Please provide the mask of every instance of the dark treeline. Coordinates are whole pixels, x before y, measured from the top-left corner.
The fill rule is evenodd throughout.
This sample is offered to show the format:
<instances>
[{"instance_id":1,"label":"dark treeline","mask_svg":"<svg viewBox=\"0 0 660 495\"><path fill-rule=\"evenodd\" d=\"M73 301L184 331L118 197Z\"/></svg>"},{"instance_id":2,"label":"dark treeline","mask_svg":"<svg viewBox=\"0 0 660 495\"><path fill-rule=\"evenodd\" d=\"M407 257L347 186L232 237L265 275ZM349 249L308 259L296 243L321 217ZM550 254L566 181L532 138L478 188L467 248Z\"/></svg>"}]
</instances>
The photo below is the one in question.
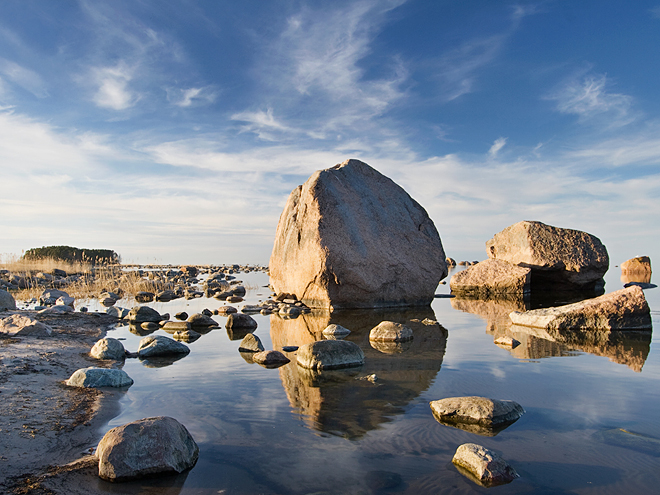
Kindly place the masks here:
<instances>
[{"instance_id":1,"label":"dark treeline","mask_svg":"<svg viewBox=\"0 0 660 495\"><path fill-rule=\"evenodd\" d=\"M113 264L121 262L121 257L115 251L107 249L84 249L68 246L49 246L45 247L28 249L22 257L27 260L47 259L47 258L69 262L80 262L94 264Z\"/></svg>"}]
</instances>

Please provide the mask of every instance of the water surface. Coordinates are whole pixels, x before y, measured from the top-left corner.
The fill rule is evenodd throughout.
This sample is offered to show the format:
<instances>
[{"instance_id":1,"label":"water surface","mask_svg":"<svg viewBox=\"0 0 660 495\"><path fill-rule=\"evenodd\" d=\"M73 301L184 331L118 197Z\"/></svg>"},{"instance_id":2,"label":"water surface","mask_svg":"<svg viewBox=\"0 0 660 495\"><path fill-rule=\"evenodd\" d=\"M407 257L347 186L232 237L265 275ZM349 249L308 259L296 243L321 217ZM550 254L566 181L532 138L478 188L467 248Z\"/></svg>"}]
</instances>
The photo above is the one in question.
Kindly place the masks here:
<instances>
[{"instance_id":1,"label":"water surface","mask_svg":"<svg viewBox=\"0 0 660 495\"><path fill-rule=\"evenodd\" d=\"M208 332L190 346L191 354L174 362L146 363L135 359L127 360L123 369L136 381L121 400L122 411L105 429L148 416L169 415L184 423L201 448L198 464L184 475L117 486L97 480L97 489L109 493L224 494L263 494L482 493L614 494L654 493L660 485L660 399L660 363L657 340L650 332L619 334L569 334L547 340L528 330L508 328L507 313L526 306L522 301L479 302L440 297L428 308L405 311L356 311L331 314L314 313L291 319L255 314L259 326L255 332L268 350L307 343L322 338L321 331L330 323L338 323L353 331L348 339L362 347L366 357L365 366L341 372L314 374L295 365L295 353L289 353L292 363L275 370L248 363L237 351L241 336L226 332L224 316L214 317L222 327ZM433 417L428 402L440 398L471 395L516 400L527 412L518 422L494 436L484 436L440 424ZM486 489L463 477L450 462L457 446L472 441L501 452L522 477L508 485ZM414 330L414 341L402 347L372 347L367 337L370 329L384 319L408 323ZM161 312L198 311L223 304L210 298L149 304ZM122 338L127 349L136 351L140 338L124 326L110 332L109 337ZM660 289L646 290L656 327L660 318ZM261 272L238 275L254 288L268 284L267 276ZM515 350L494 345L494 338L507 334L522 342ZM251 304L270 296L267 288L250 290L245 301ZM616 267L607 278L608 293L622 287ZM424 319L437 320L439 325L422 325ZM376 373L377 382L359 379ZM448 286L440 286L438 292L448 294ZM619 429L641 434L636 437Z\"/></svg>"}]
</instances>

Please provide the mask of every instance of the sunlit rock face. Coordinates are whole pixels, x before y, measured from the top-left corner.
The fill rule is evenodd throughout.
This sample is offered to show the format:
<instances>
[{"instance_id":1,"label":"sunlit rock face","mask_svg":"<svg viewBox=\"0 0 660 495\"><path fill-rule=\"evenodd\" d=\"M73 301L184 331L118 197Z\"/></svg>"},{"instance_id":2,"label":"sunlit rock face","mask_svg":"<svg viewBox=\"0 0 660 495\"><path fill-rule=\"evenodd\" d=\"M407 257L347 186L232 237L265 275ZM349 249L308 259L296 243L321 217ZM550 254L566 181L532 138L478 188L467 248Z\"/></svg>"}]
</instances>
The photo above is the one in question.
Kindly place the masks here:
<instances>
[{"instance_id":1,"label":"sunlit rock face","mask_svg":"<svg viewBox=\"0 0 660 495\"><path fill-rule=\"evenodd\" d=\"M436 320L431 308L420 308L415 310L402 311L388 310L358 310L330 312L317 311L292 319L283 319L276 315L271 316L271 339L275 350L289 345L298 346L322 339L324 329L330 324L338 324L352 331L346 339L359 345L365 356L365 363L361 367L317 372L301 367L295 361L295 353L287 353L293 362L279 369L280 377L288 398L293 408L298 409L308 425L314 429L351 438L359 437L403 411L404 406L428 388L440 370L446 346L447 330L437 324L427 325L421 323L423 319ZM404 343L408 347L392 352L382 352L369 342L369 331L381 322L386 320L405 324L414 330L414 339ZM375 374L375 382L367 379Z\"/></svg>"},{"instance_id":2,"label":"sunlit rock face","mask_svg":"<svg viewBox=\"0 0 660 495\"><path fill-rule=\"evenodd\" d=\"M427 212L398 185L368 165L357 160L349 160L331 168L315 172L307 181L292 192L280 218L269 266L272 286L276 292L292 294L310 307L328 309L424 306L431 303L439 281L447 275L444 250L438 233Z\"/></svg>"},{"instance_id":3,"label":"sunlit rock face","mask_svg":"<svg viewBox=\"0 0 660 495\"><path fill-rule=\"evenodd\" d=\"M522 221L508 227L497 234L486 243L487 252L489 257L532 269L532 291L537 285L547 284L570 289L599 289L604 283L602 279L609 266L609 258L606 248L597 237L582 231L554 227L535 221Z\"/></svg>"},{"instance_id":4,"label":"sunlit rock face","mask_svg":"<svg viewBox=\"0 0 660 495\"><path fill-rule=\"evenodd\" d=\"M632 282L643 283L647 284L651 282L652 271L650 258L647 256L640 256L628 260L620 265L621 271L621 280L624 285Z\"/></svg>"}]
</instances>

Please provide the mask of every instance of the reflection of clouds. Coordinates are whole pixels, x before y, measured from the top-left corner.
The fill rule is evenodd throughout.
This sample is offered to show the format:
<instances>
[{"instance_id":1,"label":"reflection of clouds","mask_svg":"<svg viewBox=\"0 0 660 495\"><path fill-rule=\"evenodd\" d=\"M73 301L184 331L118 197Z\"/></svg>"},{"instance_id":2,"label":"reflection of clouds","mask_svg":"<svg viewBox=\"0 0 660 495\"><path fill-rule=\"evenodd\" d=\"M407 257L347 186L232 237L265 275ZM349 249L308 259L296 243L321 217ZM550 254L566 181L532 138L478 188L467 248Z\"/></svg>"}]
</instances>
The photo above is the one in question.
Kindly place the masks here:
<instances>
[{"instance_id":1,"label":"reflection of clouds","mask_svg":"<svg viewBox=\"0 0 660 495\"><path fill-rule=\"evenodd\" d=\"M308 425L314 429L352 438L360 437L395 415L403 412L403 407L428 388L440 369L446 347L447 331L439 325L425 325L410 320L427 318L435 320L434 312L428 307L408 311L368 310L358 310L329 313L316 311L293 320L284 320L275 315L271 316L271 337L274 348L278 349L286 345L300 345L322 339L322 332L331 322L352 330L347 340L357 343L365 354L365 364L359 368L326 372L312 372L297 366L293 352L288 355L294 360L279 370L283 386L292 407L300 411ZM404 344L410 344L410 349L403 353L387 354L373 348L369 341L369 331L384 320L403 323L412 328L415 339ZM376 373L378 379L376 383L356 378Z\"/></svg>"}]
</instances>

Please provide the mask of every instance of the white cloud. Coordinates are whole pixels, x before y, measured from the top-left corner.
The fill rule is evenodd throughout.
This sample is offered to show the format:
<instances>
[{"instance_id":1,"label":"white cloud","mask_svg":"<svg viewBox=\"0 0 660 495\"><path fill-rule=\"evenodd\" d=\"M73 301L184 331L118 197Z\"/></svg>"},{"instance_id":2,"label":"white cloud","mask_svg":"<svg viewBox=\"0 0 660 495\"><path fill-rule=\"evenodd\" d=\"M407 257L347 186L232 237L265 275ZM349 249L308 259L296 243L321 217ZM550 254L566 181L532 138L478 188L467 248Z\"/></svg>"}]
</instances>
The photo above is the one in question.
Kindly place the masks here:
<instances>
[{"instance_id":1,"label":"white cloud","mask_svg":"<svg viewBox=\"0 0 660 495\"><path fill-rule=\"evenodd\" d=\"M196 87L184 89L167 89L168 100L178 107L192 107L212 103L217 99L217 93L210 85L205 87Z\"/></svg>"},{"instance_id":2,"label":"white cloud","mask_svg":"<svg viewBox=\"0 0 660 495\"><path fill-rule=\"evenodd\" d=\"M133 71L123 64L119 64L114 67L101 67L92 69L92 80L96 88L93 98L94 103L100 107L118 111L127 109L134 106L140 98L138 93L130 89L129 84L133 77Z\"/></svg>"},{"instance_id":3,"label":"white cloud","mask_svg":"<svg viewBox=\"0 0 660 495\"><path fill-rule=\"evenodd\" d=\"M649 11L654 18L656 18L660 19L660 6L657 6L653 8L649 10Z\"/></svg>"},{"instance_id":4,"label":"white cloud","mask_svg":"<svg viewBox=\"0 0 660 495\"><path fill-rule=\"evenodd\" d=\"M488 152L489 157L491 158L495 158L500 150L506 145L507 139L508 138L501 137L496 140L490 148Z\"/></svg>"},{"instance_id":5,"label":"white cloud","mask_svg":"<svg viewBox=\"0 0 660 495\"><path fill-rule=\"evenodd\" d=\"M562 113L578 115L583 122L594 118L607 119L608 126L623 126L633 121L635 116L631 114L632 97L622 94L608 92L606 88L608 84L607 75L590 75L572 79L545 98L557 101L557 110Z\"/></svg>"},{"instance_id":6,"label":"white cloud","mask_svg":"<svg viewBox=\"0 0 660 495\"><path fill-rule=\"evenodd\" d=\"M6 80L10 81L25 90L31 93L38 98L45 98L49 96L46 88L46 84L38 73L32 70L22 66L10 60L0 57L0 72Z\"/></svg>"}]
</instances>

